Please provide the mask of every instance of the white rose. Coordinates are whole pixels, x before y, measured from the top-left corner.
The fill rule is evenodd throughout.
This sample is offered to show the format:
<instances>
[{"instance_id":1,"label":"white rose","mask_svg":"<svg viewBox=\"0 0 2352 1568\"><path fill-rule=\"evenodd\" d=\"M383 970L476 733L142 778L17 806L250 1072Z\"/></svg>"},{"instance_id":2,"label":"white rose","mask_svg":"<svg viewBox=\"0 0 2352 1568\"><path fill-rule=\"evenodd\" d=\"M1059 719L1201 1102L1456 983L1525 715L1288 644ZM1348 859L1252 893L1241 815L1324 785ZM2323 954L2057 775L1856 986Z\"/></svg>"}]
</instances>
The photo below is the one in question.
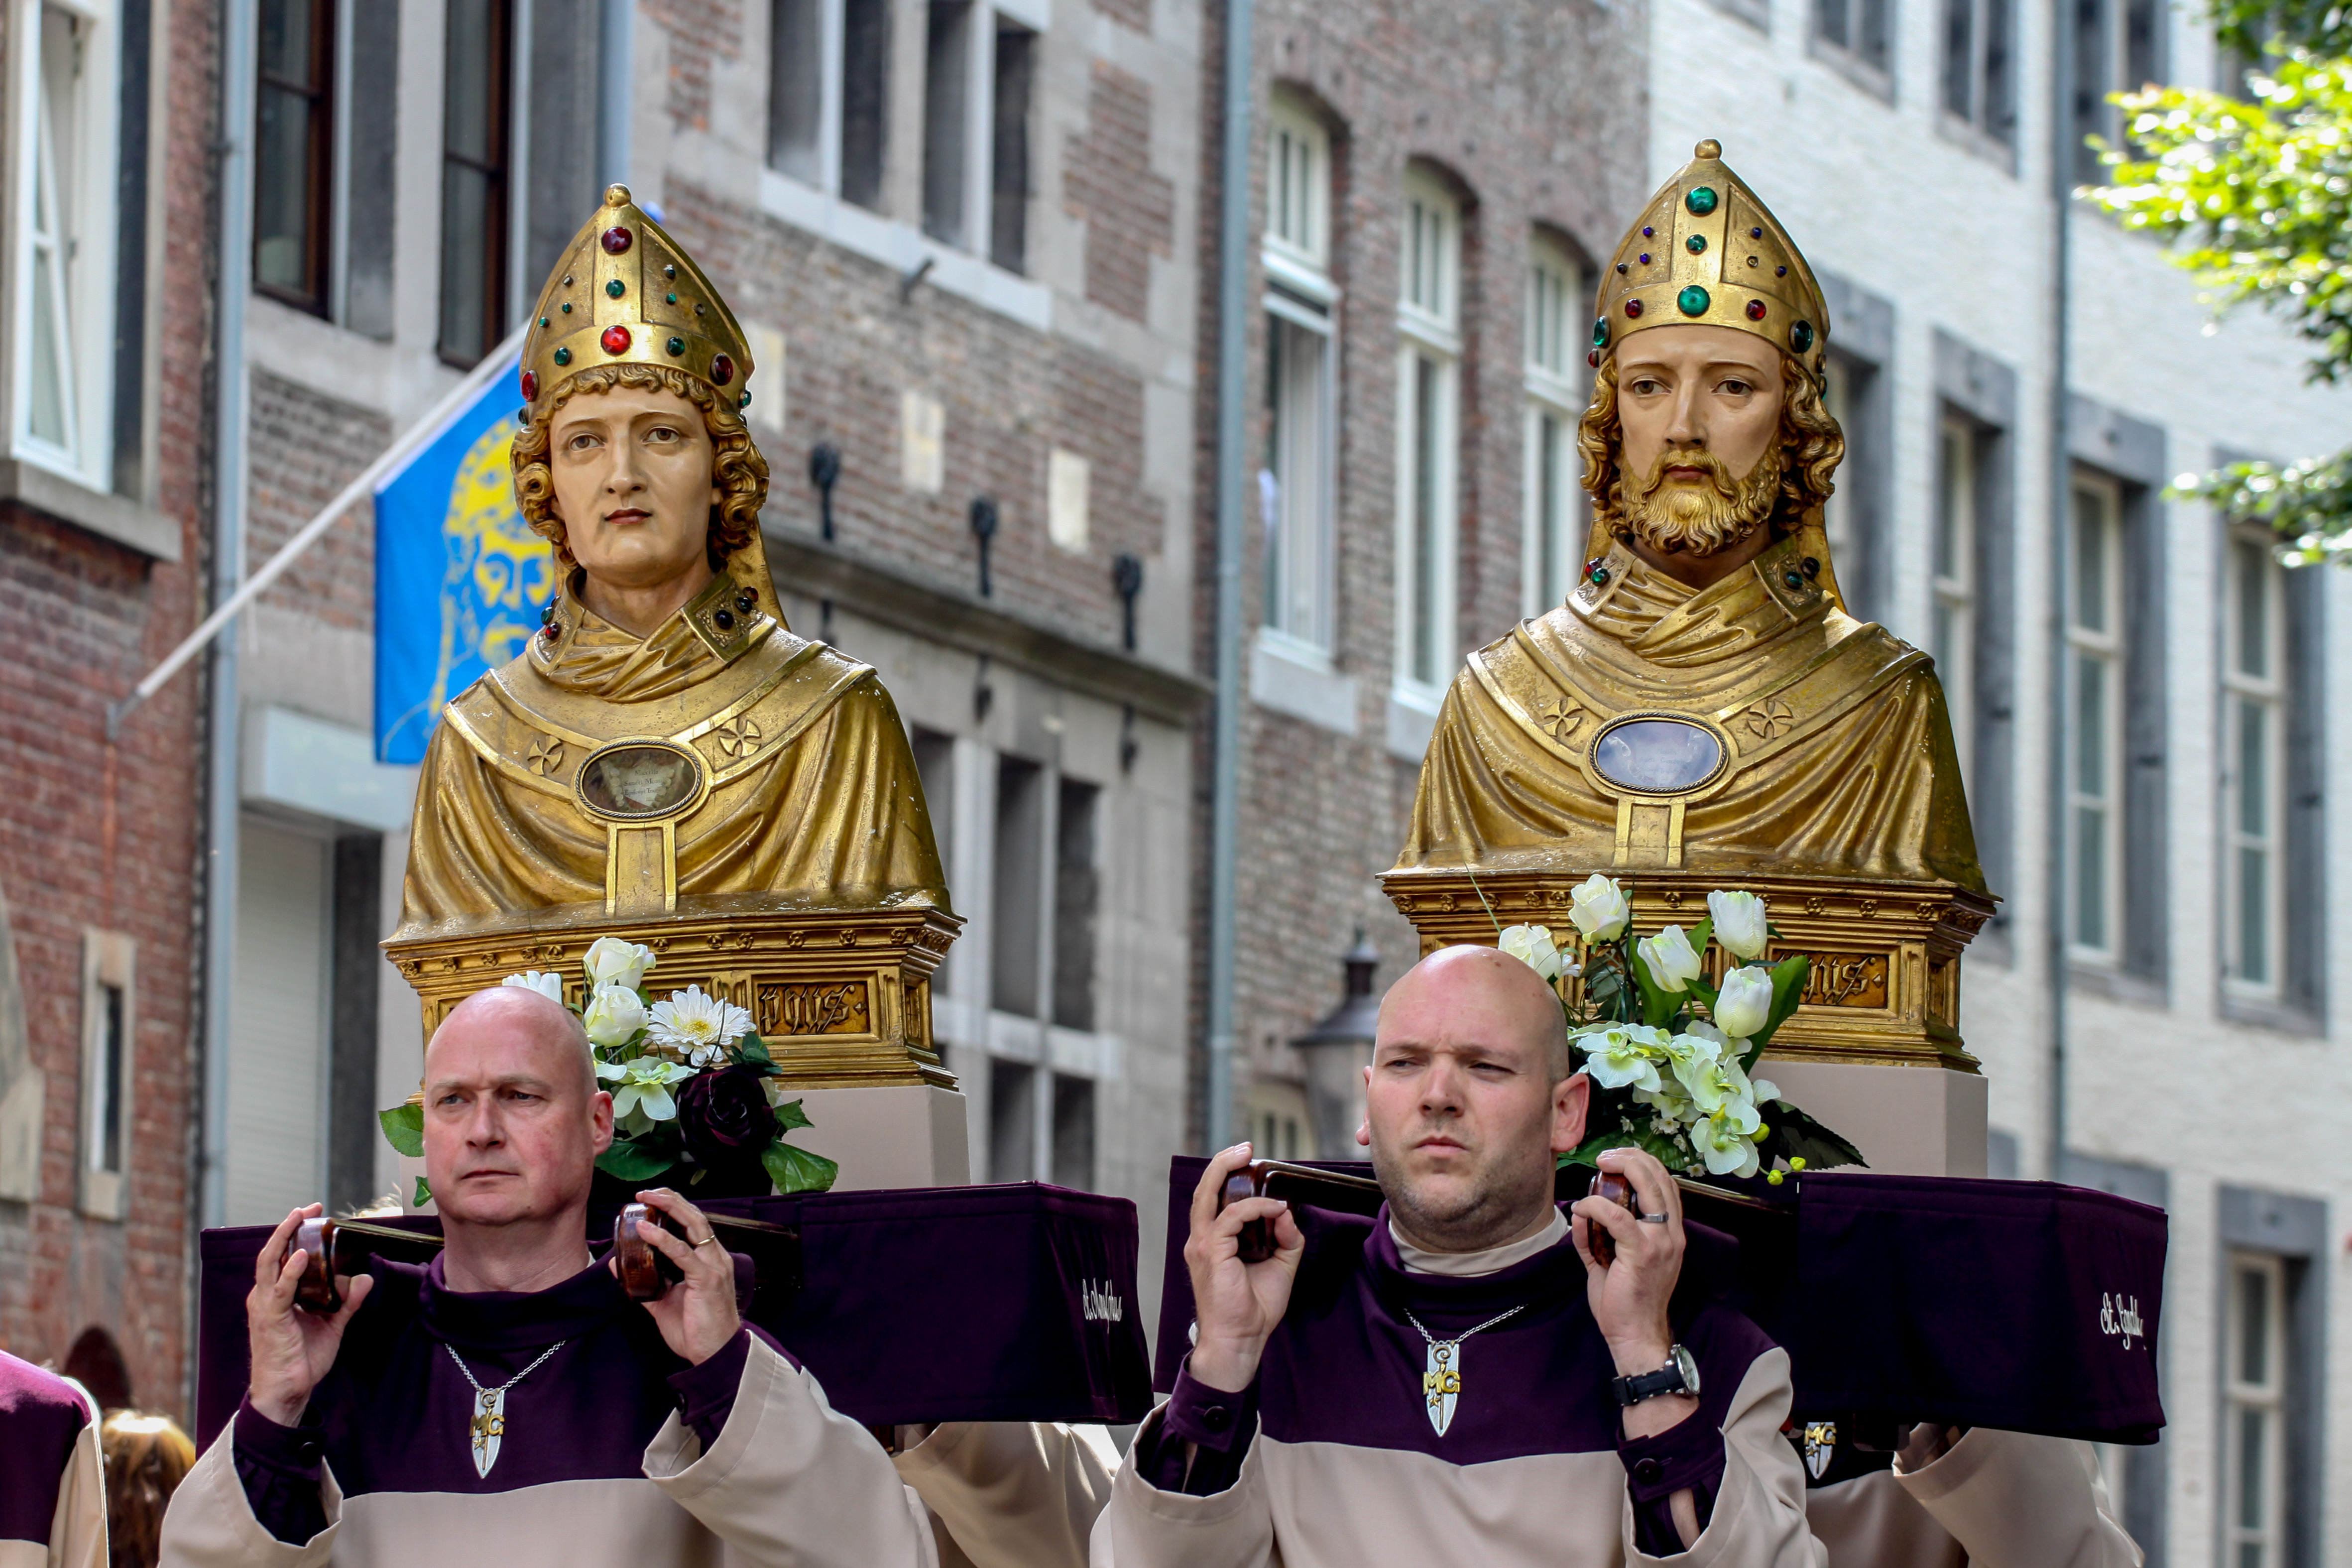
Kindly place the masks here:
<instances>
[{"instance_id":1,"label":"white rose","mask_svg":"<svg viewBox=\"0 0 2352 1568\"><path fill-rule=\"evenodd\" d=\"M1663 991L1679 994L1686 989L1688 982L1702 973L1699 960L1682 927L1668 924L1655 937L1640 940L1635 949L1655 984Z\"/></svg>"},{"instance_id":2,"label":"white rose","mask_svg":"<svg viewBox=\"0 0 2352 1568\"><path fill-rule=\"evenodd\" d=\"M1762 1030L1769 1018L1772 1001L1772 985L1768 971L1745 966L1733 969L1726 976L1712 1011L1715 1023L1731 1038L1748 1039Z\"/></svg>"},{"instance_id":3,"label":"white rose","mask_svg":"<svg viewBox=\"0 0 2352 1568\"><path fill-rule=\"evenodd\" d=\"M646 973L656 964L656 955L650 948L609 936L598 939L586 952L583 964L592 987L599 991L616 985L634 992L642 985Z\"/></svg>"},{"instance_id":4,"label":"white rose","mask_svg":"<svg viewBox=\"0 0 2352 1568\"><path fill-rule=\"evenodd\" d=\"M1616 881L1596 872L1571 892L1570 917L1589 942L1601 942L1613 941L1623 933L1630 918L1630 908L1621 887Z\"/></svg>"},{"instance_id":5,"label":"white rose","mask_svg":"<svg viewBox=\"0 0 2352 1568\"><path fill-rule=\"evenodd\" d=\"M607 1048L616 1048L628 1043L647 1022L647 1010L635 992L618 985L608 985L599 989L592 997L582 1022L593 1044Z\"/></svg>"},{"instance_id":6,"label":"white rose","mask_svg":"<svg viewBox=\"0 0 2352 1568\"><path fill-rule=\"evenodd\" d=\"M1500 932L1497 944L1500 951L1525 963L1548 983L1556 981L1563 972L1565 962L1548 929L1540 925L1521 924L1507 928Z\"/></svg>"},{"instance_id":7,"label":"white rose","mask_svg":"<svg viewBox=\"0 0 2352 1568\"><path fill-rule=\"evenodd\" d=\"M1730 954L1743 961L1752 961L1763 955L1768 941L1766 905L1759 896L1746 891L1711 891L1707 898L1715 938Z\"/></svg>"},{"instance_id":8,"label":"white rose","mask_svg":"<svg viewBox=\"0 0 2352 1568\"><path fill-rule=\"evenodd\" d=\"M510 986L532 990L561 1005L564 1001L562 977L556 973L533 970L505 976L500 983L501 986Z\"/></svg>"}]
</instances>

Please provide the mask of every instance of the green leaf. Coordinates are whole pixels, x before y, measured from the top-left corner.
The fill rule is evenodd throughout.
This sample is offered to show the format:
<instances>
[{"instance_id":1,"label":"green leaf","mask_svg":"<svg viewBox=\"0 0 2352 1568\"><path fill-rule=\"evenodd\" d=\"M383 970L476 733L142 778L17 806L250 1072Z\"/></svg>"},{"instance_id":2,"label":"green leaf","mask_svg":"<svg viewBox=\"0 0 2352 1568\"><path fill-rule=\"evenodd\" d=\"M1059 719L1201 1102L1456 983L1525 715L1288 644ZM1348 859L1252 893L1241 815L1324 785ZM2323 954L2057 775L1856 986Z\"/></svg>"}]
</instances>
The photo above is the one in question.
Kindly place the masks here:
<instances>
[{"instance_id":1,"label":"green leaf","mask_svg":"<svg viewBox=\"0 0 2352 1568\"><path fill-rule=\"evenodd\" d=\"M780 1134L762 1153L762 1163L780 1194L828 1191L838 1174L837 1162L787 1143Z\"/></svg>"},{"instance_id":2,"label":"green leaf","mask_svg":"<svg viewBox=\"0 0 2352 1568\"><path fill-rule=\"evenodd\" d=\"M1556 1157L1556 1168L1577 1165L1598 1169L1598 1156L1612 1149L1633 1147L1654 1155L1672 1173L1683 1170L1688 1156L1666 1139L1647 1129L1629 1131L1622 1127L1617 1130L1591 1136L1576 1149Z\"/></svg>"},{"instance_id":3,"label":"green leaf","mask_svg":"<svg viewBox=\"0 0 2352 1568\"><path fill-rule=\"evenodd\" d=\"M1768 1161L1775 1155L1785 1161L1802 1157L1810 1169L1823 1169L1844 1165L1866 1166L1866 1162L1853 1144L1785 1100L1769 1101L1769 1131L1758 1144L1759 1155Z\"/></svg>"},{"instance_id":4,"label":"green leaf","mask_svg":"<svg viewBox=\"0 0 2352 1568\"><path fill-rule=\"evenodd\" d=\"M416 1178L413 1200L412 1207L421 1208L431 1201L432 1195L426 1179L421 1175Z\"/></svg>"},{"instance_id":5,"label":"green leaf","mask_svg":"<svg viewBox=\"0 0 2352 1568\"><path fill-rule=\"evenodd\" d=\"M404 1103L379 1112L379 1121L386 1140L398 1153L411 1157L422 1157L424 1152L422 1130L423 1122L423 1106Z\"/></svg>"},{"instance_id":6,"label":"green leaf","mask_svg":"<svg viewBox=\"0 0 2352 1568\"><path fill-rule=\"evenodd\" d=\"M814 1127L814 1123L804 1112L803 1100L797 1100L777 1106L775 1114L780 1127L786 1131Z\"/></svg>"},{"instance_id":7,"label":"green leaf","mask_svg":"<svg viewBox=\"0 0 2352 1568\"><path fill-rule=\"evenodd\" d=\"M761 1037L755 1033L747 1033L739 1040L734 1052L734 1058L740 1064L759 1066L772 1073L777 1070L772 1056Z\"/></svg>"},{"instance_id":8,"label":"green leaf","mask_svg":"<svg viewBox=\"0 0 2352 1568\"><path fill-rule=\"evenodd\" d=\"M624 1183L642 1182L659 1175L669 1170L676 1162L672 1156L649 1150L629 1139L616 1139L613 1145L595 1161L597 1169Z\"/></svg>"},{"instance_id":9,"label":"green leaf","mask_svg":"<svg viewBox=\"0 0 2352 1568\"><path fill-rule=\"evenodd\" d=\"M1772 999L1765 1026L1750 1039L1749 1049L1742 1060L1743 1070L1751 1070L1779 1026L1798 1010L1809 978L1810 959L1801 953L1788 956L1770 967Z\"/></svg>"}]
</instances>

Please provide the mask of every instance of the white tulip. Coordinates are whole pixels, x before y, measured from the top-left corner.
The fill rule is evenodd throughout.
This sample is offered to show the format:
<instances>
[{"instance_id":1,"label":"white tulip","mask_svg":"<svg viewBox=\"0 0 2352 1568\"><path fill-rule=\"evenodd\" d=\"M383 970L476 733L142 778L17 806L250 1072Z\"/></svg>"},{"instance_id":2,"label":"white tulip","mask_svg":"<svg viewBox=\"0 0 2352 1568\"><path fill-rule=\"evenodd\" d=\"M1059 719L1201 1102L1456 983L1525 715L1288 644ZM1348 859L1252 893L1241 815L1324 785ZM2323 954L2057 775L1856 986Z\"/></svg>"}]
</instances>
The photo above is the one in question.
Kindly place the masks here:
<instances>
[{"instance_id":1,"label":"white tulip","mask_svg":"<svg viewBox=\"0 0 2352 1568\"><path fill-rule=\"evenodd\" d=\"M1622 889L1616 881L1596 872L1571 892L1570 917L1587 940L1595 942L1612 942L1623 933L1630 919L1630 907Z\"/></svg>"},{"instance_id":2,"label":"white tulip","mask_svg":"<svg viewBox=\"0 0 2352 1568\"><path fill-rule=\"evenodd\" d=\"M1682 927L1668 924L1654 938L1643 939L1636 943L1636 951L1658 989L1670 993L1680 993L1687 989L1687 983L1701 974L1699 959Z\"/></svg>"},{"instance_id":3,"label":"white tulip","mask_svg":"<svg viewBox=\"0 0 2352 1568\"><path fill-rule=\"evenodd\" d=\"M1772 984L1768 971L1745 966L1733 969L1726 975L1712 1011L1715 1023L1731 1038L1747 1039L1762 1030L1769 1019L1772 1002Z\"/></svg>"},{"instance_id":4,"label":"white tulip","mask_svg":"<svg viewBox=\"0 0 2352 1568\"><path fill-rule=\"evenodd\" d=\"M1733 957L1750 962L1763 955L1768 941L1766 905L1759 896L1749 892L1715 890L1708 894L1707 902L1713 923L1713 935Z\"/></svg>"},{"instance_id":5,"label":"white tulip","mask_svg":"<svg viewBox=\"0 0 2352 1568\"><path fill-rule=\"evenodd\" d=\"M1548 983L1557 981L1566 967L1566 961L1559 952L1549 929L1539 925L1521 924L1504 929L1499 934L1497 945L1500 951L1525 963Z\"/></svg>"},{"instance_id":6,"label":"white tulip","mask_svg":"<svg viewBox=\"0 0 2352 1568\"><path fill-rule=\"evenodd\" d=\"M593 993L582 1022L593 1044L610 1049L626 1045L646 1024L647 1009L635 991L619 985L606 985Z\"/></svg>"},{"instance_id":7,"label":"white tulip","mask_svg":"<svg viewBox=\"0 0 2352 1568\"><path fill-rule=\"evenodd\" d=\"M501 986L510 986L532 990L561 1005L564 1001L562 977L556 973L533 970L505 976L500 983Z\"/></svg>"},{"instance_id":8,"label":"white tulip","mask_svg":"<svg viewBox=\"0 0 2352 1568\"><path fill-rule=\"evenodd\" d=\"M656 963L656 955L651 948L610 936L598 939L586 952L583 964L592 987L599 991L616 985L634 992L642 985L646 974Z\"/></svg>"}]
</instances>

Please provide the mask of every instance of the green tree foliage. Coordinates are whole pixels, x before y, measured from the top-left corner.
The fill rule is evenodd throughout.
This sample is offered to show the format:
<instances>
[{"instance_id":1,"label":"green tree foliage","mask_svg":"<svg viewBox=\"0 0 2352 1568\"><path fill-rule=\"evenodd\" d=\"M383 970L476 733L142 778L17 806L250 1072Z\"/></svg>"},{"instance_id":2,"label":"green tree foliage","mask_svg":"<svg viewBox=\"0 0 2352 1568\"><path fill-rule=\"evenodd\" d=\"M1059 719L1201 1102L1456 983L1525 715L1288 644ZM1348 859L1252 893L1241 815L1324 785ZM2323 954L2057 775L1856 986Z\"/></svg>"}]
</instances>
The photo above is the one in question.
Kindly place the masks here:
<instances>
[{"instance_id":1,"label":"green tree foliage","mask_svg":"<svg viewBox=\"0 0 2352 1568\"><path fill-rule=\"evenodd\" d=\"M2314 348L2309 378L2331 385L2352 381L2352 6L2302 0L2278 5L2221 0L2215 17L2223 42L2244 50L2262 40L2265 57L2250 79L2252 98L2168 86L2119 99L2130 116L2130 148L2106 151L2114 182L2093 195L2128 226L2165 237L2174 261L2196 274L2219 310L2251 300L2284 317ZM2235 464L2182 488L2229 513L2267 522L2290 542L2289 560L2352 562L2352 448L2282 466L2261 462Z\"/></svg>"}]
</instances>

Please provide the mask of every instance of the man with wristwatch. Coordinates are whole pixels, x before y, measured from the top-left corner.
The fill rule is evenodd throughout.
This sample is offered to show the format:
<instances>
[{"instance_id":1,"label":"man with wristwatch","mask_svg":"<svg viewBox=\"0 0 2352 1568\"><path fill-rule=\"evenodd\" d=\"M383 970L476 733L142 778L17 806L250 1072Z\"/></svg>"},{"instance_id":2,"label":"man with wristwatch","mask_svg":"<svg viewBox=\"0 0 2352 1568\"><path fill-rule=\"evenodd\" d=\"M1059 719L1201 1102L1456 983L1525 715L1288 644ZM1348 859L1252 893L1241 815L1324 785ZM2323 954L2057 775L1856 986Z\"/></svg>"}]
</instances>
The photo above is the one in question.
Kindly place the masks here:
<instances>
[{"instance_id":1,"label":"man with wristwatch","mask_svg":"<svg viewBox=\"0 0 2352 1568\"><path fill-rule=\"evenodd\" d=\"M1453 947L1431 955L1393 985L1383 1001L1367 1088L1366 1142L1387 1203L1374 1220L1317 1214L1310 1236L1280 1201L1255 1197L1216 1207L1225 1177L1250 1155L1245 1144L1213 1158L1195 1193L1185 1254L1198 1313L1192 1347L1171 1399L1139 1431L1091 1543L1096 1568L1362 1568L1440 1563L1556 1568L1653 1563L1690 1553L1715 1568L1818 1568L1820 1550L1806 1529L1802 1464L1780 1432L1791 1401L1788 1357L1690 1269L1677 1191L1658 1162L1630 1148L1601 1156L1636 1189L1638 1212L1589 1197L1564 1213L1551 1201L1554 1155L1582 1140L1589 1085L1571 1067L1559 1003L1532 968L1492 948ZM1243 1263L1238 1238L1250 1221L1271 1221L1278 1250L1263 1263ZM1593 1226L1609 1232L1615 1257L1603 1265L1589 1246Z\"/></svg>"}]
</instances>

